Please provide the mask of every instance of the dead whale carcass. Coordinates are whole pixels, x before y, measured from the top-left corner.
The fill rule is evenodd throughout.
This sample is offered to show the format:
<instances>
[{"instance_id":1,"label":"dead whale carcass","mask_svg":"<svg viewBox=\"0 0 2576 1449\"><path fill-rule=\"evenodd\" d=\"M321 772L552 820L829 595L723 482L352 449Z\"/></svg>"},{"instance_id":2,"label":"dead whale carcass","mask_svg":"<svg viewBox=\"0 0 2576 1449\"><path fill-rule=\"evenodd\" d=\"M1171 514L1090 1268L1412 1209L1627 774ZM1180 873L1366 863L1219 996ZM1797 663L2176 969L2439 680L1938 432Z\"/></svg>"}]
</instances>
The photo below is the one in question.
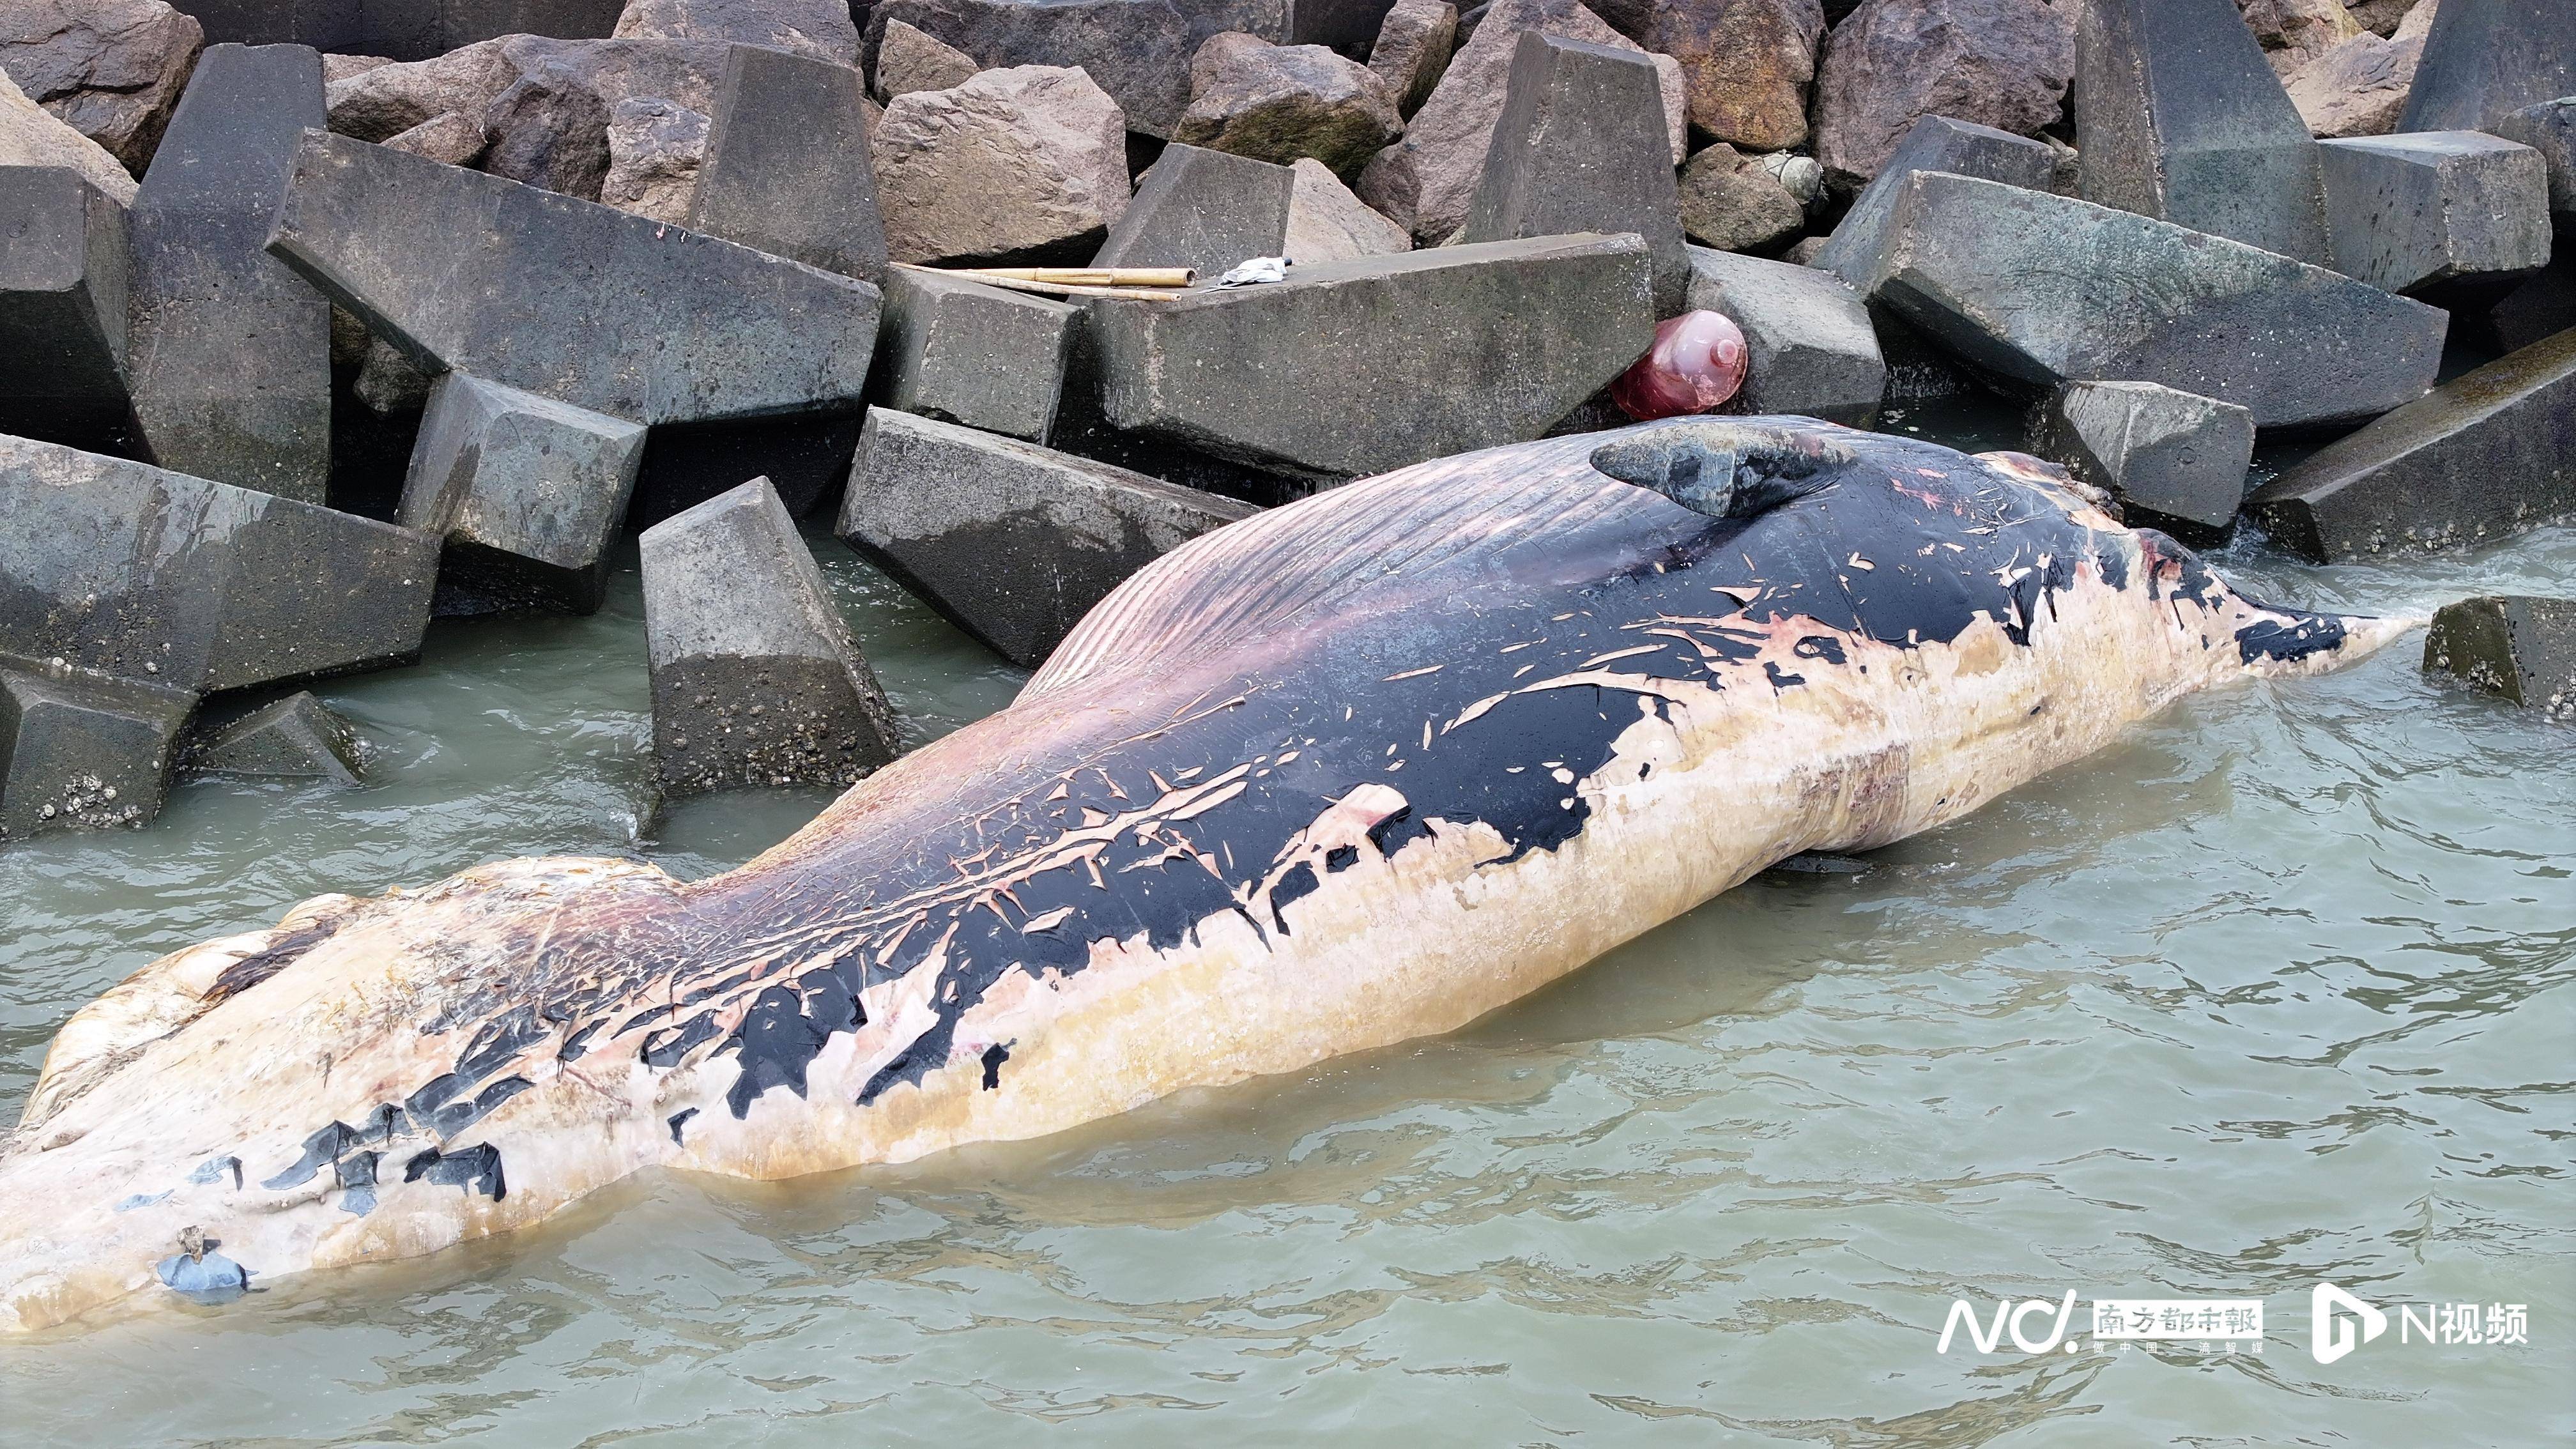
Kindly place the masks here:
<instances>
[{"instance_id":1,"label":"dead whale carcass","mask_svg":"<svg viewBox=\"0 0 2576 1449\"><path fill-rule=\"evenodd\" d=\"M538 1221L600 1186L652 1165L775 1178L1059 1131L1193 1085L1226 1083L1465 1024L1798 851L1868 849L1957 818L2199 687L2355 658L2404 627L2255 605L2161 535L2128 530L2017 462L1789 419L1685 419L1444 459L1352 485L1201 537L1112 593L1006 710L906 758L851 791L797 836L735 872L688 886L633 862L538 859L474 869L426 890L308 902L275 927L167 956L71 1019L0 1159L0 1322L33 1328L161 1282L194 1289L414 1254Z\"/></svg>"}]
</instances>

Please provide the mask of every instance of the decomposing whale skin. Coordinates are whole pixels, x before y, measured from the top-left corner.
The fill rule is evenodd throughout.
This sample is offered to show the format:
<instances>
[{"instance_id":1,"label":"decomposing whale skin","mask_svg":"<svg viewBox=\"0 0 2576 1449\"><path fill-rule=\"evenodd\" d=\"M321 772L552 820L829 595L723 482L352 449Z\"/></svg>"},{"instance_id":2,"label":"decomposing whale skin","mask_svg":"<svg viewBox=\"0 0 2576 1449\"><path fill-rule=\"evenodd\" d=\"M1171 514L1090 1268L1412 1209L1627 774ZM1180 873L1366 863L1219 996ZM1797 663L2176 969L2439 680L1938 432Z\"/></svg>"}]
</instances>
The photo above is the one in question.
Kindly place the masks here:
<instances>
[{"instance_id":1,"label":"decomposing whale skin","mask_svg":"<svg viewBox=\"0 0 2576 1449\"><path fill-rule=\"evenodd\" d=\"M1958 818L2198 688L2347 661L2417 622L2324 617L2250 603L2165 537L2124 529L2035 464L1788 419L1684 419L1443 459L1354 484L1211 533L1154 563L1097 608L1010 706L862 782L798 835L733 873L690 885L631 861L551 859L484 866L423 890L309 901L274 928L188 948L151 965L67 1023L0 1162L0 1326L42 1328L132 1294L406 1257L540 1221L587 1193L650 1166L772 1179L1053 1132L1159 1098L1461 1026L1801 850L1866 850Z\"/></svg>"}]
</instances>

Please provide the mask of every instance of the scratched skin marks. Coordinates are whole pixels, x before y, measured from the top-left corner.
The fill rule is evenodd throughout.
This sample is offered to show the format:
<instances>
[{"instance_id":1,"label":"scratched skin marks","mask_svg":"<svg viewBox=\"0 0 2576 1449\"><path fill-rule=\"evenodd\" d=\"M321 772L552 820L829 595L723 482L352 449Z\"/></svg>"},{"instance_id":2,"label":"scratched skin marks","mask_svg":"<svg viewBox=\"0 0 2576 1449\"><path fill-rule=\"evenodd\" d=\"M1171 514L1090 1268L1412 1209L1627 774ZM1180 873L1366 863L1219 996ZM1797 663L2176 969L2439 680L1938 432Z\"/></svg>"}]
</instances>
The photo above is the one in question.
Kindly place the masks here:
<instances>
[{"instance_id":1,"label":"scratched skin marks","mask_svg":"<svg viewBox=\"0 0 2576 1449\"><path fill-rule=\"evenodd\" d=\"M1652 790L1660 756L1637 750L1640 727L1687 734L1739 714L1739 740L1813 728L1825 824L1786 824L1652 915L1602 928L1624 939L1795 848L1873 845L1965 811L2012 780L1943 793L1921 742L1886 738L1871 701L1980 655L1980 677L2010 680L2016 651L2072 668L2094 619L2182 641L2128 714L2235 672L2319 667L2390 632L2242 601L2170 539L2120 528L2023 464L1796 420L1728 420L1724 438L1766 440L1683 489L1699 512L1595 471L1607 435L1555 440L1423 465L1237 525L1166 558L1101 606L1013 706L861 784L799 836L731 875L685 887L632 863L554 861L491 867L406 896L310 902L277 928L167 957L65 1032L19 1132L0 1151L0 1223L34 1190L116 1201L0 1256L0 1287L19 1327L51 1322L144 1285L180 1223L230 1214L238 1259L257 1274L415 1253L533 1221L597 1185L656 1162L773 1177L1063 1126L1161 1089L1102 1081L1098 1107L1005 1107L1045 1020L1029 1003L1190 955L1304 963L1300 932L1333 929L1333 887L1404 861L1451 861L1445 884L1513 881L1536 859L1574 856L1613 787ZM332 1024L319 1051L284 1062L223 1051L261 1006ZM148 1109L195 1074L245 1078L180 1116ZM2110 717L2064 737L2070 759L2125 721ZM1133 1043L1096 1058L1103 1079L1129 1066ZM1687 437L1685 419L1614 436Z\"/></svg>"}]
</instances>

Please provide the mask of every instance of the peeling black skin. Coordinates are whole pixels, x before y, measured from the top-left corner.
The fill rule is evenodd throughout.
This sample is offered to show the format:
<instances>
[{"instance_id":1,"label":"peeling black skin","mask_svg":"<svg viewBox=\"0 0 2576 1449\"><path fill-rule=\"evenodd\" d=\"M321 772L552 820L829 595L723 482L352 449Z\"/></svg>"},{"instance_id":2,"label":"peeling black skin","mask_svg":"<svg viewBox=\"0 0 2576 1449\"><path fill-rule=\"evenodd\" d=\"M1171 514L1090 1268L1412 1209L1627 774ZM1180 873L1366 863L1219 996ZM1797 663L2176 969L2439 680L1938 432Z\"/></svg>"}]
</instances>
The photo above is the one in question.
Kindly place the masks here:
<instances>
[{"instance_id":1,"label":"peeling black skin","mask_svg":"<svg viewBox=\"0 0 2576 1449\"><path fill-rule=\"evenodd\" d=\"M957 1039L960 1020L1011 972L1079 974L1102 938L1177 947L1207 918L1231 913L1269 941L1292 933L1298 900L1320 887L1314 864L1284 865L1281 852L1337 800L1369 781L1393 787L1410 803L1367 833L1385 856L1457 822L1479 822L1503 839L1496 862L1557 848L1585 829L1590 807L1554 771L1590 776L1649 707L1649 680L1784 693L1855 663L1857 640L1904 648L1950 640L1990 616L2021 646L2055 625L2056 597L2086 574L2177 611L2225 607L2225 593L2191 554L2159 535L2093 531L2069 519L2061 496L1930 443L1825 429L1834 447L1743 459L1728 487L1704 474L1691 480L1722 517L1568 473L1570 496L1607 500L1565 522L1451 553L1324 620L1304 618L1233 651L1176 651L1170 668L1045 707L1045 727L995 736L1010 768L911 775L843 829L832 818L760 864L693 890L678 907L611 906L527 928L516 1000L489 989L424 1029L460 1034L456 1065L361 1134L333 1122L275 1177L303 1180L360 1145L429 1141L402 1174L502 1195L500 1150L446 1146L526 1082L523 1057L575 1061L619 1040L661 1072L730 1059L740 1069L725 1106L739 1120L772 1092L806 1095L810 1064L834 1037L866 1026L860 991L907 974L946 941L931 1025L879 1066L856 1097L864 1105L947 1067L962 1044L990 1090L1007 1083L1007 1048ZM1171 802L1242 766L1243 791L1191 818L1132 821L1096 858L1029 859L1091 823ZM2247 658L2328 647L2340 625L2284 611L2278 631L2239 639ZM1613 679L1511 696L1454 731L1441 728L1486 697L1588 668ZM1792 642L1800 670L1742 668L1773 637ZM1348 846L1314 856L1327 876L1357 863ZM1696 642L1643 631L1679 619Z\"/></svg>"},{"instance_id":2,"label":"peeling black skin","mask_svg":"<svg viewBox=\"0 0 2576 1449\"><path fill-rule=\"evenodd\" d=\"M406 1162L403 1180L409 1182L422 1180L459 1187L469 1192L477 1192L498 1202L507 1195L500 1151L490 1144L481 1144L445 1153L434 1147L414 1155Z\"/></svg>"},{"instance_id":3,"label":"peeling black skin","mask_svg":"<svg viewBox=\"0 0 2576 1449\"><path fill-rule=\"evenodd\" d=\"M2234 635L2243 661L2250 663L2263 659L2292 663L2341 646L2348 632L2340 620L2315 615L2286 625L2269 621L2257 621L2242 628Z\"/></svg>"},{"instance_id":4,"label":"peeling black skin","mask_svg":"<svg viewBox=\"0 0 2576 1449\"><path fill-rule=\"evenodd\" d=\"M284 933L263 950L243 957L220 972L201 1000L209 1008L268 979L336 932L338 921L309 924Z\"/></svg>"}]
</instances>

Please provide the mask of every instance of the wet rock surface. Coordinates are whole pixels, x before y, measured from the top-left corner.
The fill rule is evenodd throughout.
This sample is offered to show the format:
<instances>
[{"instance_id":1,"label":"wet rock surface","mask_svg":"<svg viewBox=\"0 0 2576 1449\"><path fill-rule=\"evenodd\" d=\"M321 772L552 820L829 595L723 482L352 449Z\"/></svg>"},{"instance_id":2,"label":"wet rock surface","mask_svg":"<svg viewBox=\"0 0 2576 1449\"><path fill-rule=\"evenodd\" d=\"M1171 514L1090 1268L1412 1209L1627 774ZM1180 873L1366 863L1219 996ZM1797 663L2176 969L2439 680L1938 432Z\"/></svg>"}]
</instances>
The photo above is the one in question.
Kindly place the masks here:
<instances>
[{"instance_id":1,"label":"wet rock surface","mask_svg":"<svg viewBox=\"0 0 2576 1449\"><path fill-rule=\"evenodd\" d=\"M871 395L881 406L1042 444L1051 435L1081 310L1062 301L912 269L897 269L888 278L886 312Z\"/></svg>"},{"instance_id":2,"label":"wet rock surface","mask_svg":"<svg viewBox=\"0 0 2576 1449\"><path fill-rule=\"evenodd\" d=\"M537 606L589 614L602 603L605 559L632 495L646 440L643 426L451 371L439 378L431 391L411 460L397 522L440 537L445 545L435 608L446 616Z\"/></svg>"},{"instance_id":3,"label":"wet rock surface","mask_svg":"<svg viewBox=\"0 0 2576 1449\"><path fill-rule=\"evenodd\" d=\"M2255 422L2249 409L2145 382L2079 382L2060 387L2038 412L2030 451L2066 466L2077 479L2107 489L2129 508L2207 528L2222 528L2234 518L2245 493L2245 480L2255 441Z\"/></svg>"},{"instance_id":4,"label":"wet rock surface","mask_svg":"<svg viewBox=\"0 0 2576 1449\"><path fill-rule=\"evenodd\" d=\"M1943 172L1998 182L2026 190L2047 192L2056 160L2044 144L1992 128L1943 116L1928 116L1912 125L1870 184L1864 188L1810 263L1858 287L1883 264L1889 229L1902 182L1917 171Z\"/></svg>"},{"instance_id":5,"label":"wet rock surface","mask_svg":"<svg viewBox=\"0 0 2576 1449\"><path fill-rule=\"evenodd\" d=\"M1433 93L1409 122L1403 138L1370 161L1353 188L1367 205L1407 228L1421 245L1436 245L1452 236L1465 221L1505 99L1506 85L1520 35L1531 31L1623 50L1644 51L1574 0L1493 0L1470 38L1459 47ZM1687 123L1680 67L1668 57L1656 66L1676 165L1687 155Z\"/></svg>"},{"instance_id":6,"label":"wet rock surface","mask_svg":"<svg viewBox=\"0 0 2576 1449\"><path fill-rule=\"evenodd\" d=\"M2576 95L2576 32L2562 6L2543 0L2442 0L2424 36L2424 46L2406 108L2397 125L2398 131L2480 130L2524 107Z\"/></svg>"},{"instance_id":7,"label":"wet rock surface","mask_svg":"<svg viewBox=\"0 0 2576 1449\"><path fill-rule=\"evenodd\" d=\"M2076 96L2080 192L2084 199L2233 239L2319 266L2331 262L2319 153L2306 124L2229 0L2087 0L2079 33Z\"/></svg>"},{"instance_id":8,"label":"wet rock surface","mask_svg":"<svg viewBox=\"0 0 2576 1449\"><path fill-rule=\"evenodd\" d=\"M883 286L888 251L877 201L872 150L860 77L850 66L739 44L729 55L688 217L692 229L779 256Z\"/></svg>"},{"instance_id":9,"label":"wet rock surface","mask_svg":"<svg viewBox=\"0 0 2576 1449\"><path fill-rule=\"evenodd\" d=\"M0 167L0 432L95 449L121 450L131 433L125 376L130 260L125 209L73 170L56 167Z\"/></svg>"},{"instance_id":10,"label":"wet rock surface","mask_svg":"<svg viewBox=\"0 0 2576 1449\"><path fill-rule=\"evenodd\" d=\"M216 46L206 51L135 199L131 229L129 381L144 447L165 468L309 502L325 501L330 469L329 303L315 289L264 251L269 222L286 190L290 161L305 129L324 121L319 57L304 46Z\"/></svg>"},{"instance_id":11,"label":"wet rock surface","mask_svg":"<svg viewBox=\"0 0 2576 1449\"><path fill-rule=\"evenodd\" d=\"M615 29L627 0L414 0L396 5L374 0L186 0L179 8L202 22L208 43L296 43L327 51L412 61L434 57L479 41L517 34L570 38L606 37Z\"/></svg>"},{"instance_id":12,"label":"wet rock surface","mask_svg":"<svg viewBox=\"0 0 2576 1449\"><path fill-rule=\"evenodd\" d=\"M656 756L663 789L674 796L733 786L848 785L899 754L891 710L826 595L821 575L768 480L758 478L648 529L641 544Z\"/></svg>"},{"instance_id":13,"label":"wet rock surface","mask_svg":"<svg viewBox=\"0 0 2576 1449\"><path fill-rule=\"evenodd\" d=\"M1196 292L1176 302L1095 302L1091 322L1101 359L1101 408L1115 427L1150 431L1228 458L1330 478L1356 477L1432 457L1535 437L1618 374L1646 348L1654 322L1648 254L1637 239L1576 236L1458 246L1296 268L1286 282L1237 290ZM1282 375L1302 380L1293 390L1270 381Z\"/></svg>"},{"instance_id":14,"label":"wet rock surface","mask_svg":"<svg viewBox=\"0 0 2576 1449\"><path fill-rule=\"evenodd\" d=\"M1506 99L1459 240L1472 244L1584 233L1635 233L1644 240L1650 258L1653 300L1658 318L1680 312L1689 276L1675 178L1658 145L1663 126L1656 72L1641 56L1534 31L1520 35L1506 89Z\"/></svg>"},{"instance_id":15,"label":"wet rock surface","mask_svg":"<svg viewBox=\"0 0 2576 1449\"><path fill-rule=\"evenodd\" d=\"M160 812L180 734L197 701L193 692L0 651L0 842L69 829L100 829L140 825Z\"/></svg>"},{"instance_id":16,"label":"wet rock surface","mask_svg":"<svg viewBox=\"0 0 2576 1449\"><path fill-rule=\"evenodd\" d=\"M313 779L349 789L365 782L364 745L353 725L309 692L297 692L195 736L185 745L181 768L188 773L263 779Z\"/></svg>"},{"instance_id":17,"label":"wet rock surface","mask_svg":"<svg viewBox=\"0 0 2576 1449\"><path fill-rule=\"evenodd\" d=\"M1283 254L1296 178L1290 167L1174 141L1139 180L1136 192L1091 260L1092 267L1191 268L1210 281L1247 258Z\"/></svg>"},{"instance_id":18,"label":"wet rock surface","mask_svg":"<svg viewBox=\"0 0 2576 1449\"><path fill-rule=\"evenodd\" d=\"M269 240L270 250L426 365L463 370L600 412L649 424L853 407L861 395L880 299L873 286L608 208L334 136L308 135L296 156L293 179ZM440 259L435 271L413 265L424 254ZM449 276L472 276L471 289L447 285Z\"/></svg>"},{"instance_id":19,"label":"wet rock surface","mask_svg":"<svg viewBox=\"0 0 2576 1449\"><path fill-rule=\"evenodd\" d=\"M2444 313L2330 272L2218 237L2085 202L1947 174L1920 171L1902 183L1880 267L1854 284L1981 368L2023 384L2047 387L2078 380L2146 381L2249 407L2258 427L2303 426L2369 417L2421 396L2433 381L2448 323Z\"/></svg>"},{"instance_id":20,"label":"wet rock surface","mask_svg":"<svg viewBox=\"0 0 2576 1449\"><path fill-rule=\"evenodd\" d=\"M1691 309L1713 311L1734 321L1747 339L1750 365L1734 410L1755 414L1810 416L1855 427L1869 427L1876 421L1887 381L1887 367L1865 304L1857 293L1831 275L1805 267L1695 247L1690 250L1693 272L1686 303Z\"/></svg>"},{"instance_id":21,"label":"wet rock surface","mask_svg":"<svg viewBox=\"0 0 2576 1449\"><path fill-rule=\"evenodd\" d=\"M2552 239L2548 166L2541 154L2531 148L2475 132L2434 132L2325 142L2321 145L2336 270L2387 290L2444 302L2502 295L2550 261Z\"/></svg>"},{"instance_id":22,"label":"wet rock surface","mask_svg":"<svg viewBox=\"0 0 2576 1449\"><path fill-rule=\"evenodd\" d=\"M2292 467L2248 500L2248 510L2277 541L2315 562L2489 540L2576 516L2576 329L2555 334L2463 376L2380 418Z\"/></svg>"},{"instance_id":23,"label":"wet rock surface","mask_svg":"<svg viewBox=\"0 0 2576 1449\"><path fill-rule=\"evenodd\" d=\"M2576 724L2576 600L2517 596L2490 596L2445 605L2436 615L2426 641L2422 667L2529 709L2558 724Z\"/></svg>"},{"instance_id":24,"label":"wet rock surface","mask_svg":"<svg viewBox=\"0 0 2576 1449\"><path fill-rule=\"evenodd\" d=\"M1253 506L1129 471L937 420L872 409L836 532L965 630L1013 663L1035 669L1093 605L1145 564L1198 535L1258 512Z\"/></svg>"},{"instance_id":25,"label":"wet rock surface","mask_svg":"<svg viewBox=\"0 0 2576 1449\"><path fill-rule=\"evenodd\" d=\"M0 436L0 648L175 688L208 691L327 675L407 660L417 653L428 617L438 544L429 535L337 511L56 445ZM164 537L163 520L187 520L185 535Z\"/></svg>"}]
</instances>

